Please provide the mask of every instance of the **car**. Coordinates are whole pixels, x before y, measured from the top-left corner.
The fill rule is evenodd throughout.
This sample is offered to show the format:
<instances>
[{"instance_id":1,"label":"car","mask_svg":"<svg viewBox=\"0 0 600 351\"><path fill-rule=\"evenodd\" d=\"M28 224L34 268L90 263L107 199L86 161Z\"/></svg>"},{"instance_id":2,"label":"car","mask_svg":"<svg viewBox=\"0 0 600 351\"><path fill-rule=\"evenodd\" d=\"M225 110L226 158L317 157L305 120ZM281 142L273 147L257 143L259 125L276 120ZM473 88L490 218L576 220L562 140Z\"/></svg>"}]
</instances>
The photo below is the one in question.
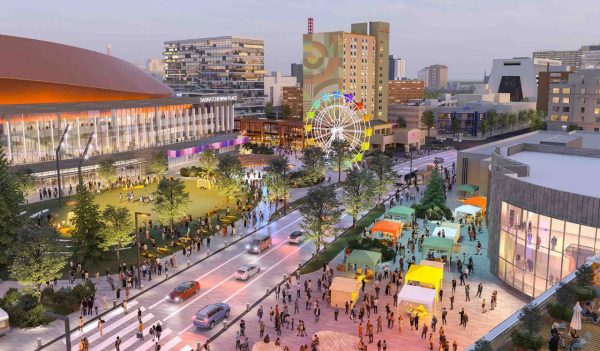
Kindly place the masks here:
<instances>
[{"instance_id":1,"label":"car","mask_svg":"<svg viewBox=\"0 0 600 351\"><path fill-rule=\"evenodd\" d=\"M246 246L247 252L251 253L255 253L259 254L263 251L270 248L272 243L271 235L267 234L263 234L261 235L256 235L248 245Z\"/></svg>"},{"instance_id":2,"label":"car","mask_svg":"<svg viewBox=\"0 0 600 351\"><path fill-rule=\"evenodd\" d=\"M298 244L304 241L305 237L303 232L301 231L294 231L289 235L288 242Z\"/></svg>"},{"instance_id":3,"label":"car","mask_svg":"<svg viewBox=\"0 0 600 351\"><path fill-rule=\"evenodd\" d=\"M254 264L245 264L247 265L243 265L237 270L235 274L235 278L239 280L247 280L254 275L258 274L260 272L260 268L258 265Z\"/></svg>"},{"instance_id":4,"label":"car","mask_svg":"<svg viewBox=\"0 0 600 351\"><path fill-rule=\"evenodd\" d=\"M434 164L443 164L445 160L443 159L445 158L439 157L434 157Z\"/></svg>"},{"instance_id":5,"label":"car","mask_svg":"<svg viewBox=\"0 0 600 351\"><path fill-rule=\"evenodd\" d=\"M230 306L225 303L215 303L205 306L197 311L194 317L193 321L193 325L198 328L207 328L212 329L216 324L229 316L230 312Z\"/></svg>"},{"instance_id":6,"label":"car","mask_svg":"<svg viewBox=\"0 0 600 351\"><path fill-rule=\"evenodd\" d=\"M182 283L173 290L167 297L171 301L179 302L187 299L197 293L200 289L200 284L196 281L187 281Z\"/></svg>"}]
</instances>

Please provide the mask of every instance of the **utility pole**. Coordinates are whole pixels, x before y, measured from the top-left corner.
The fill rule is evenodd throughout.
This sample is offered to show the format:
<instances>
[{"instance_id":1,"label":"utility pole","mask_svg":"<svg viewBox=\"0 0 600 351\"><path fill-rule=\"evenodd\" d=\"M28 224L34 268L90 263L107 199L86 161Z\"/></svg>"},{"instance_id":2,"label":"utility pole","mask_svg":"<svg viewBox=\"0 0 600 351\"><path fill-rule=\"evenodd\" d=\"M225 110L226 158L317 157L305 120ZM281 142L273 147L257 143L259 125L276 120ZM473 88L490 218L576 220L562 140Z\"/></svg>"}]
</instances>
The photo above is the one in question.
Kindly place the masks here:
<instances>
[{"instance_id":1,"label":"utility pole","mask_svg":"<svg viewBox=\"0 0 600 351\"><path fill-rule=\"evenodd\" d=\"M138 283L141 291L142 284L141 286L141 284L140 253L140 241L139 234L140 234L138 222L138 216L141 215L150 216L150 214L149 213L141 212L135 212L134 214L135 230L136 236L137 258L137 273Z\"/></svg>"},{"instance_id":2,"label":"utility pole","mask_svg":"<svg viewBox=\"0 0 600 351\"><path fill-rule=\"evenodd\" d=\"M67 124L62 134L57 148L56 149L56 167L57 177L58 187L59 203L59 207L62 207L62 183L61 179L59 162L60 160L60 151L63 145L65 137L70 129L70 124Z\"/></svg>"},{"instance_id":3,"label":"utility pole","mask_svg":"<svg viewBox=\"0 0 600 351\"><path fill-rule=\"evenodd\" d=\"M96 136L93 132L89 137L85 147L84 151L80 157L79 159L78 168L78 175L79 185L83 186L82 172L81 169L83 161L87 159L88 158L87 154L89 150L91 143L92 139Z\"/></svg>"}]
</instances>

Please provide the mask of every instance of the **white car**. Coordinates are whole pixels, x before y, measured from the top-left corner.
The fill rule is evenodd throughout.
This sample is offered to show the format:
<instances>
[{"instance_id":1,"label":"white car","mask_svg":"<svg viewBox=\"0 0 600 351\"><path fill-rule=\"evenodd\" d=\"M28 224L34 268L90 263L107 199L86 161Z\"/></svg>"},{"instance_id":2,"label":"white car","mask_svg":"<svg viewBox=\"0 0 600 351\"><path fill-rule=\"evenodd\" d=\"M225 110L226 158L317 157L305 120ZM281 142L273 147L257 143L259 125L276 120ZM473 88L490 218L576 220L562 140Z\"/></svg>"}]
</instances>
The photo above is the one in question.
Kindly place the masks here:
<instances>
[{"instance_id":1,"label":"white car","mask_svg":"<svg viewBox=\"0 0 600 351\"><path fill-rule=\"evenodd\" d=\"M288 242L298 244L304 241L305 237L303 232L299 231L294 231L289 235Z\"/></svg>"},{"instance_id":2,"label":"white car","mask_svg":"<svg viewBox=\"0 0 600 351\"><path fill-rule=\"evenodd\" d=\"M237 271L236 270L235 277L236 279L245 281L249 279L254 275L258 274L260 272L260 268L258 265L254 264L249 264L241 266Z\"/></svg>"}]
</instances>

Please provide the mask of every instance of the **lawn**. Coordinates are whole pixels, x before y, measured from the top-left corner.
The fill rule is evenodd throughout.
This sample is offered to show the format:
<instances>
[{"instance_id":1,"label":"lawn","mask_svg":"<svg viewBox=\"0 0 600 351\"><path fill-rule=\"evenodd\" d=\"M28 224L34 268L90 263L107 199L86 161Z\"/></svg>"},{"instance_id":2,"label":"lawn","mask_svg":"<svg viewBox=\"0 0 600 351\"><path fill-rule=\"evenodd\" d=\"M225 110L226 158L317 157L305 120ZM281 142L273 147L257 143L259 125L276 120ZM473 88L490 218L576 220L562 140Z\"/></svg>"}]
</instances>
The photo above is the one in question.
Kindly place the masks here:
<instances>
[{"instance_id":1,"label":"lawn","mask_svg":"<svg viewBox=\"0 0 600 351\"><path fill-rule=\"evenodd\" d=\"M350 239L359 237L364 230L364 228L368 226L385 213L385 208L382 206L377 206L356 223L356 228L351 228L347 230L335 241L330 245L316 257L308 262L301 270L301 274L311 273L320 269L321 269L324 262L329 262L335 258L339 253L347 247L347 244Z\"/></svg>"}]
</instances>

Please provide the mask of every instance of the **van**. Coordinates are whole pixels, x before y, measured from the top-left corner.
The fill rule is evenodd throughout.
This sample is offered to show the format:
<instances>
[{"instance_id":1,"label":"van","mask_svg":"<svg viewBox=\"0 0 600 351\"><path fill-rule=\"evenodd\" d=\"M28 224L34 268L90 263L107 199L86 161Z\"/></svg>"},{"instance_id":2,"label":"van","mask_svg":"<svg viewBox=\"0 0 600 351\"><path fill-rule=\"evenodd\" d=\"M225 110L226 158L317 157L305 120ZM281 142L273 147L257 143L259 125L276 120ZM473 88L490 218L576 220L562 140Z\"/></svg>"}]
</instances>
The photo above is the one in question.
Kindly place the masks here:
<instances>
[{"instance_id":1,"label":"van","mask_svg":"<svg viewBox=\"0 0 600 351\"><path fill-rule=\"evenodd\" d=\"M0 336L8 333L10 329L9 320L9 316L6 311L0 308Z\"/></svg>"},{"instance_id":2,"label":"van","mask_svg":"<svg viewBox=\"0 0 600 351\"><path fill-rule=\"evenodd\" d=\"M268 249L271 247L272 241L271 236L268 234L264 234L260 235L256 235L248 245L246 246L247 252L251 253L255 253L259 254L263 251Z\"/></svg>"}]
</instances>

